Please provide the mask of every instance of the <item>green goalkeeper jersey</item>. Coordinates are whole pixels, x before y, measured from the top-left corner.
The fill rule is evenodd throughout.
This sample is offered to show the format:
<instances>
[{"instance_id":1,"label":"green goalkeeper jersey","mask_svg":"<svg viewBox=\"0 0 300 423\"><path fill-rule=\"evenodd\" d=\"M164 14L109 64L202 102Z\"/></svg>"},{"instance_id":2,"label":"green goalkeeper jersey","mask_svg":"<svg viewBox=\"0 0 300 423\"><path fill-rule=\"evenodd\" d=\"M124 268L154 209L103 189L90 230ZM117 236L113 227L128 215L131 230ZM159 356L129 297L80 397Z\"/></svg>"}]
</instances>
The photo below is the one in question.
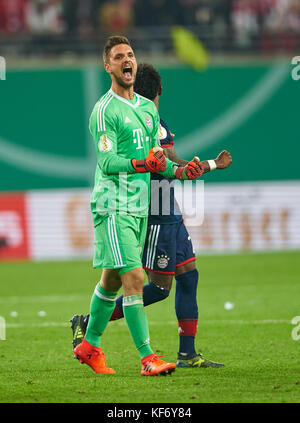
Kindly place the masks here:
<instances>
[{"instance_id":1,"label":"green goalkeeper jersey","mask_svg":"<svg viewBox=\"0 0 300 423\"><path fill-rule=\"evenodd\" d=\"M150 149L158 145L159 114L153 102L135 93L133 100L128 100L118 95L111 89L96 102L90 118L89 127L94 140L97 153L97 163L95 175L95 183L91 200L91 207L95 227L99 224L103 218L113 214L130 214L134 216L147 217L148 213L150 194L150 173L137 173L131 163L131 159L145 159ZM170 178L174 178L173 167L174 163L167 159L167 168L162 174Z\"/></svg>"}]
</instances>

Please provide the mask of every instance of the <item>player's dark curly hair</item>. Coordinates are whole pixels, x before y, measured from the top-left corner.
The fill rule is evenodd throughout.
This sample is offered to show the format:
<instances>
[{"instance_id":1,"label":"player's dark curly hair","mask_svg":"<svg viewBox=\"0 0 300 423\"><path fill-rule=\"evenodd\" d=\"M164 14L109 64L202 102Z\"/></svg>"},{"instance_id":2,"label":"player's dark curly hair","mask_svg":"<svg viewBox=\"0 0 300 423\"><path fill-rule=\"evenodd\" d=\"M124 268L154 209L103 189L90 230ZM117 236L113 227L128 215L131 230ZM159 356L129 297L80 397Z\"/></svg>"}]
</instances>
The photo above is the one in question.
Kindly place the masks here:
<instances>
[{"instance_id":1,"label":"player's dark curly hair","mask_svg":"<svg viewBox=\"0 0 300 423\"><path fill-rule=\"evenodd\" d=\"M135 83L134 84L134 91L139 94L153 101L156 96L161 94L161 77L158 71L150 64L143 63L138 65Z\"/></svg>"}]
</instances>

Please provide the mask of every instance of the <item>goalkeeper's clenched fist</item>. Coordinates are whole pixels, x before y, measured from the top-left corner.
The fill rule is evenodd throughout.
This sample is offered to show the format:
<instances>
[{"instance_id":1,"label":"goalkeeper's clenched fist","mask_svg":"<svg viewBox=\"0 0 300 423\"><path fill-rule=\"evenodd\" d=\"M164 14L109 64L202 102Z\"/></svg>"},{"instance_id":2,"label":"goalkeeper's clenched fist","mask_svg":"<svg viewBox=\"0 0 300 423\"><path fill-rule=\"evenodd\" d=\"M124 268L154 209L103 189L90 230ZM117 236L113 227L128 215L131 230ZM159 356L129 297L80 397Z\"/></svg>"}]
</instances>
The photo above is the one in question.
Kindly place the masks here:
<instances>
[{"instance_id":1,"label":"goalkeeper's clenched fist","mask_svg":"<svg viewBox=\"0 0 300 423\"><path fill-rule=\"evenodd\" d=\"M149 152L146 158L141 160L133 159L131 161L132 165L136 172L141 173L149 172L154 173L165 172L167 165L166 158L163 151L162 147L153 147ZM197 156L195 156L192 161L188 162L185 166L173 166L174 171L174 175L176 179L185 180L191 180L195 179L199 177L204 173L204 169L203 164Z\"/></svg>"},{"instance_id":2,"label":"goalkeeper's clenched fist","mask_svg":"<svg viewBox=\"0 0 300 423\"><path fill-rule=\"evenodd\" d=\"M139 160L135 159L131 160L132 165L137 172L141 173L150 172L155 173L160 172L164 172L166 169L167 165L165 156L163 152L163 149L159 147L153 147L148 153L147 157L144 159Z\"/></svg>"},{"instance_id":3,"label":"goalkeeper's clenched fist","mask_svg":"<svg viewBox=\"0 0 300 423\"><path fill-rule=\"evenodd\" d=\"M199 177L203 174L204 170L203 164L201 163L199 158L196 155L193 160L189 162L184 166L180 166L175 169L175 177L176 179L185 180L191 180L195 179Z\"/></svg>"}]
</instances>

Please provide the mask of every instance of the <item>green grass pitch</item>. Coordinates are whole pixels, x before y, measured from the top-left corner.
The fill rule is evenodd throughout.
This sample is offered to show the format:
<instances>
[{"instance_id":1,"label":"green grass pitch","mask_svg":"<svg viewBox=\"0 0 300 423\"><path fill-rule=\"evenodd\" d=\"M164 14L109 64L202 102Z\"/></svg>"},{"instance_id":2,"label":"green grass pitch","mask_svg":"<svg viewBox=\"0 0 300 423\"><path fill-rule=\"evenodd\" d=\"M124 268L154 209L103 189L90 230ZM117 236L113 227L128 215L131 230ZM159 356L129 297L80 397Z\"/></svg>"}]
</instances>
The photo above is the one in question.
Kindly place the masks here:
<instances>
[{"instance_id":1,"label":"green grass pitch","mask_svg":"<svg viewBox=\"0 0 300 423\"><path fill-rule=\"evenodd\" d=\"M90 296L99 277L99 271L93 269L90 261L27 263L0 263L0 315L6 319L6 340L0 340L0 403L81 403L253 403L300 402L300 340L293 340L291 334L295 326L291 322L292 318L300 315L300 252L285 253L224 255L198 257L197 262L200 278L198 290L199 322L196 345L207 358L225 363L225 367L216 369L177 369L173 375L166 377L140 377L140 361L124 321L110 322L103 338L102 345L108 360L108 364L116 370L117 375L95 375L87 365L82 365L73 358L70 327L68 321L74 313L88 313ZM178 348L177 323L174 308L174 287L168 300L147 307L152 349L159 354L163 354L168 361L176 360ZM234 308L226 310L223 304L228 301L234 303ZM11 316L11 312L18 312L16 317Z\"/></svg>"}]
</instances>

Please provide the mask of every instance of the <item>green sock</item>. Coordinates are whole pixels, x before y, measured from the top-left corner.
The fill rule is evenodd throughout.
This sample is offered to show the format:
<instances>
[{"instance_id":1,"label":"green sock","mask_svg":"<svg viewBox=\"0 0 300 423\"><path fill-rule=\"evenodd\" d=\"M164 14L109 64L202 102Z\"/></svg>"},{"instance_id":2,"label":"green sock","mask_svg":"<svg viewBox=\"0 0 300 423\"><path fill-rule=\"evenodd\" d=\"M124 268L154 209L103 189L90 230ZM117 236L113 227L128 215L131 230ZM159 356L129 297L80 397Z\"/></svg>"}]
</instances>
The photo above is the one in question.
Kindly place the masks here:
<instances>
[{"instance_id":1,"label":"green sock","mask_svg":"<svg viewBox=\"0 0 300 423\"><path fill-rule=\"evenodd\" d=\"M91 299L90 308L90 316L86 333L84 339L92 345L100 348L100 338L104 331L108 323L113 311L115 307L115 300L117 292L108 291L101 287L98 283Z\"/></svg>"},{"instance_id":2,"label":"green sock","mask_svg":"<svg viewBox=\"0 0 300 423\"><path fill-rule=\"evenodd\" d=\"M130 332L132 338L137 349L141 359L153 353L149 343L150 341L148 324L143 302L143 294L134 295L123 297L123 310L124 316Z\"/></svg>"}]
</instances>

